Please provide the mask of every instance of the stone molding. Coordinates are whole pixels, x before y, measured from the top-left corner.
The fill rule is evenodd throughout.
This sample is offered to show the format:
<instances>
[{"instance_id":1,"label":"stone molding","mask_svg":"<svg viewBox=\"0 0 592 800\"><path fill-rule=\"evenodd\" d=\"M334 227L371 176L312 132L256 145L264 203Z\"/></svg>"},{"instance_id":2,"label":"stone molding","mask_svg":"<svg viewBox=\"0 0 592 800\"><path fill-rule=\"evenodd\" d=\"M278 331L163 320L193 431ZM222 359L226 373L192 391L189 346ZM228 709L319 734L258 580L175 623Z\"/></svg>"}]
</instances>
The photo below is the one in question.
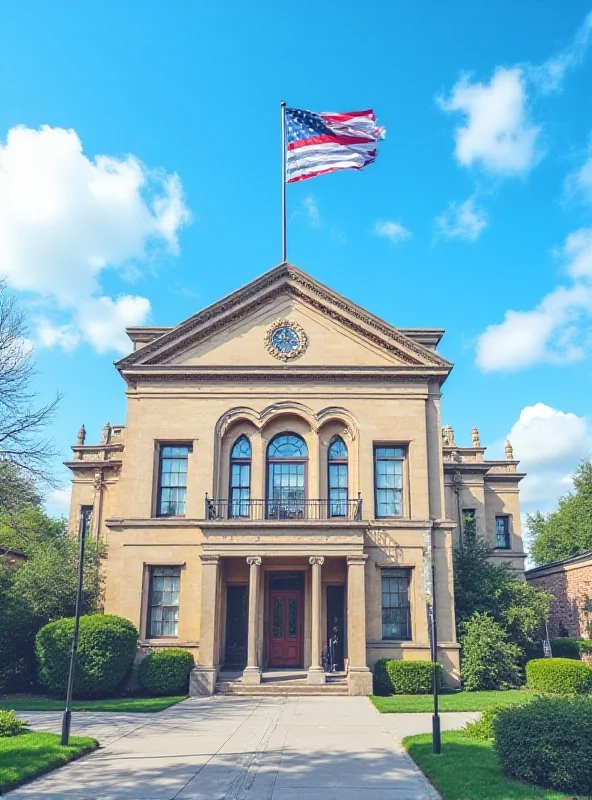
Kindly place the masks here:
<instances>
[{"instance_id":1,"label":"stone molding","mask_svg":"<svg viewBox=\"0 0 592 800\"><path fill-rule=\"evenodd\" d=\"M254 556L250 556L246 558L247 564L250 566L257 566L257 567L261 566L262 560L263 559L259 556L253 557Z\"/></svg>"},{"instance_id":2,"label":"stone molding","mask_svg":"<svg viewBox=\"0 0 592 800\"><path fill-rule=\"evenodd\" d=\"M204 553L199 556L203 566L210 565L218 565L220 559L220 555L216 554Z\"/></svg>"},{"instance_id":3,"label":"stone molding","mask_svg":"<svg viewBox=\"0 0 592 800\"><path fill-rule=\"evenodd\" d=\"M322 566L324 563L324 557L322 556L311 556L309 559L309 564L312 565L317 565Z\"/></svg>"},{"instance_id":4,"label":"stone molding","mask_svg":"<svg viewBox=\"0 0 592 800\"><path fill-rule=\"evenodd\" d=\"M364 566L368 558L368 554L362 554L360 555L349 555L345 558L347 558L347 567L352 566L359 565Z\"/></svg>"}]
</instances>

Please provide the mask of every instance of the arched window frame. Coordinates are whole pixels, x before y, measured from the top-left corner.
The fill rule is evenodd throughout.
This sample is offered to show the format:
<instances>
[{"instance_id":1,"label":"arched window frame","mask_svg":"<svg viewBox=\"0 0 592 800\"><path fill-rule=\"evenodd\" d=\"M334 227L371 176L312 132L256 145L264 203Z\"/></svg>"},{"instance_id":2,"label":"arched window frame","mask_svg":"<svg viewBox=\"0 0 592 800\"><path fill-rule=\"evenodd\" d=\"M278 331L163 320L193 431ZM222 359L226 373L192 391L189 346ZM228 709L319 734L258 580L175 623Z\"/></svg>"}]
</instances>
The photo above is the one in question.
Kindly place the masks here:
<instances>
[{"instance_id":1,"label":"arched window frame","mask_svg":"<svg viewBox=\"0 0 592 800\"><path fill-rule=\"evenodd\" d=\"M331 438L327 452L327 470L328 504L329 517L346 517L348 513L349 485L349 454L347 446L341 436L336 435ZM337 444L341 444L341 452L331 452Z\"/></svg>"},{"instance_id":2,"label":"arched window frame","mask_svg":"<svg viewBox=\"0 0 592 800\"><path fill-rule=\"evenodd\" d=\"M308 467L308 448L304 439L301 435L293 432L284 431L273 437L266 448L266 517L274 519L299 519L306 518L306 510ZM287 440L292 437L299 443L300 453L281 455L277 453L278 441L282 439ZM276 485L276 474L280 479L280 485Z\"/></svg>"},{"instance_id":3,"label":"arched window frame","mask_svg":"<svg viewBox=\"0 0 592 800\"><path fill-rule=\"evenodd\" d=\"M229 502L228 509L229 517L236 518L250 518L250 504L252 447L249 439L245 434L241 434L233 444L230 455L229 484ZM246 442L248 446L248 454L242 455L239 446Z\"/></svg>"}]
</instances>

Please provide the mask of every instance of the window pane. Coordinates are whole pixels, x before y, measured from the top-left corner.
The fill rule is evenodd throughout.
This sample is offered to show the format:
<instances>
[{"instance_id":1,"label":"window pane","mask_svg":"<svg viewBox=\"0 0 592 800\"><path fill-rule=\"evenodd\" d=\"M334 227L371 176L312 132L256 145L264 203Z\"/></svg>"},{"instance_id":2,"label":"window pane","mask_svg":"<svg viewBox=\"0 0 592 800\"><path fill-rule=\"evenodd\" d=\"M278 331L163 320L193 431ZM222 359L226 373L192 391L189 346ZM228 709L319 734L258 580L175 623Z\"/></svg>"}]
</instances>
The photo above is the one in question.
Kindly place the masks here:
<instances>
[{"instance_id":1,"label":"window pane","mask_svg":"<svg viewBox=\"0 0 592 800\"><path fill-rule=\"evenodd\" d=\"M268 450L268 458L308 457L308 453L306 445L303 439L299 436L292 434L277 436L270 444Z\"/></svg>"},{"instance_id":2,"label":"window pane","mask_svg":"<svg viewBox=\"0 0 592 800\"><path fill-rule=\"evenodd\" d=\"M347 448L343 440L339 436L333 437L333 439L329 447L328 456L328 460L339 459L348 459L348 453Z\"/></svg>"},{"instance_id":3,"label":"window pane","mask_svg":"<svg viewBox=\"0 0 592 800\"><path fill-rule=\"evenodd\" d=\"M242 458L249 459L251 456L251 448L249 440L245 436L241 436L237 441L233 447L231 457L234 459Z\"/></svg>"},{"instance_id":4,"label":"window pane","mask_svg":"<svg viewBox=\"0 0 592 800\"><path fill-rule=\"evenodd\" d=\"M153 567L151 571L151 582L148 636L178 636L179 603L180 567Z\"/></svg>"},{"instance_id":5,"label":"window pane","mask_svg":"<svg viewBox=\"0 0 592 800\"><path fill-rule=\"evenodd\" d=\"M188 447L184 446L178 446L162 445L160 452L160 482L159 486L160 500L158 510L160 516L175 516L185 514L185 503Z\"/></svg>"},{"instance_id":6,"label":"window pane","mask_svg":"<svg viewBox=\"0 0 592 800\"><path fill-rule=\"evenodd\" d=\"M382 633L383 639L411 639L410 605L409 594L410 570L406 569L389 569L382 571Z\"/></svg>"}]
</instances>

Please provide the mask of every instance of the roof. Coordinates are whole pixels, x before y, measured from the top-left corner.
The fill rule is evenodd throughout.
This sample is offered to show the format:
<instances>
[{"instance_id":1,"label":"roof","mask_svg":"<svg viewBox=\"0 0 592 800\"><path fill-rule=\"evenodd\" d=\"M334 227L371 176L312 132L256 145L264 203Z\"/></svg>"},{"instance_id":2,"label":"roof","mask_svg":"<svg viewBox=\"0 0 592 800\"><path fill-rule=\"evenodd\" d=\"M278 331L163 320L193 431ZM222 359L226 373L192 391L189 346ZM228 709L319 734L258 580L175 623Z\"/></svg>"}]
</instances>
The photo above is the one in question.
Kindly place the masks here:
<instances>
[{"instance_id":1,"label":"roof","mask_svg":"<svg viewBox=\"0 0 592 800\"><path fill-rule=\"evenodd\" d=\"M579 561L585 561L592 558L592 550L591 550L567 558L535 567L525 571L526 576L537 574L546 570L560 567L577 563Z\"/></svg>"}]
</instances>

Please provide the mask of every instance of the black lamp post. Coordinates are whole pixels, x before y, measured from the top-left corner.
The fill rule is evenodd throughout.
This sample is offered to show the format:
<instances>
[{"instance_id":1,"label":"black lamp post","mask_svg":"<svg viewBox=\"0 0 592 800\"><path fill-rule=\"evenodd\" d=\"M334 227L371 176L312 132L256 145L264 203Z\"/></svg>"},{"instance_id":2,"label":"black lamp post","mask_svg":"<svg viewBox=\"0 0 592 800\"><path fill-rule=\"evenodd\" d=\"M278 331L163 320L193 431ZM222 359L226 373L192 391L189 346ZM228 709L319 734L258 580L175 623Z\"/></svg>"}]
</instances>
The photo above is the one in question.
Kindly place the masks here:
<instances>
[{"instance_id":1,"label":"black lamp post","mask_svg":"<svg viewBox=\"0 0 592 800\"><path fill-rule=\"evenodd\" d=\"M424 577L426 588L426 593L430 642L431 660L433 664L437 664L437 624L436 601L436 591L433 536L434 530L434 523L429 530L424 531ZM434 754L441 754L441 729L439 711L438 676L435 666L432 671L433 714L432 719L432 745Z\"/></svg>"},{"instance_id":2,"label":"black lamp post","mask_svg":"<svg viewBox=\"0 0 592 800\"><path fill-rule=\"evenodd\" d=\"M75 610L74 632L73 632L68 679L66 697L66 704L62 721L61 740L61 745L64 746L68 745L69 741L71 718L71 705L79 630L79 625L82 600L85 541L85 519L81 509L79 521L79 546L78 577Z\"/></svg>"}]
</instances>

